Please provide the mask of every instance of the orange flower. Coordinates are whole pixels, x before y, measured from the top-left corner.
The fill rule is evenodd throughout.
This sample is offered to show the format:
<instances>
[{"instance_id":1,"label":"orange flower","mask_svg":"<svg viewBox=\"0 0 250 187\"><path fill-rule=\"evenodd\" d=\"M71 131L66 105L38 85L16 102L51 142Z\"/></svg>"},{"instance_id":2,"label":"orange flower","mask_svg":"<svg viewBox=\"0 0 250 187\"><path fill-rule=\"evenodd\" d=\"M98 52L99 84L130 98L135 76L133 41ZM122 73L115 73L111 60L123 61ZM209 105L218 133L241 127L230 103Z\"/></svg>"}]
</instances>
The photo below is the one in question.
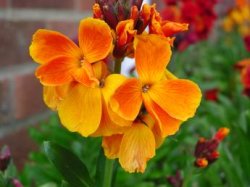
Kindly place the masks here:
<instances>
[{"instance_id":1,"label":"orange flower","mask_svg":"<svg viewBox=\"0 0 250 187\"><path fill-rule=\"evenodd\" d=\"M240 61L236 64L236 68L240 69L241 75L241 81L245 89L248 88L250 88L250 59L245 59Z\"/></svg>"},{"instance_id":2,"label":"orange flower","mask_svg":"<svg viewBox=\"0 0 250 187\"><path fill-rule=\"evenodd\" d=\"M36 75L44 86L57 86L66 84L75 81L79 82L87 86L92 86L99 82L94 76L93 70L91 64L105 58L111 50L112 46L112 37L110 28L104 21L92 18L88 18L81 21L79 28L79 47L71 40L58 32L42 29L38 30L33 36L33 40L30 49L30 54L33 59L41 65L36 71Z\"/></svg>"},{"instance_id":3,"label":"orange flower","mask_svg":"<svg viewBox=\"0 0 250 187\"><path fill-rule=\"evenodd\" d=\"M158 134L152 128L155 122L149 115L140 116L140 119L135 120L131 126L122 134L117 134L107 137L103 137L102 145L106 156L111 159L119 158L119 162L124 169L129 172L139 172L144 173L147 163L147 161L155 155L155 150L161 143L163 139L159 139Z\"/></svg>"},{"instance_id":4,"label":"orange flower","mask_svg":"<svg viewBox=\"0 0 250 187\"><path fill-rule=\"evenodd\" d=\"M78 83L72 86L68 92L67 96L59 103L57 107L60 119L62 124L70 131L79 133L83 136L109 136L116 133L123 133L125 127L118 125L111 121L109 112L108 103L111 96L114 92L117 87L127 79L124 76L116 74L108 75L107 67L106 64L101 61L92 65L95 78L100 82L93 87L87 87L84 85Z\"/></svg>"},{"instance_id":5,"label":"orange flower","mask_svg":"<svg viewBox=\"0 0 250 187\"><path fill-rule=\"evenodd\" d=\"M165 78L165 69L171 57L171 50L169 42L166 38L155 35L143 35L139 36L136 36L135 43L135 52L136 68L139 78L140 79L133 78L127 79L115 92L110 101L111 109L121 117L129 121L134 121L138 115L142 107L143 102L147 110L154 118L157 122L158 130L163 137L174 134L179 128L182 121L184 121L193 116L201 100L201 92L198 86L194 83L188 80L176 79L169 80ZM133 107L131 107L131 103L133 103Z\"/></svg>"}]
</instances>

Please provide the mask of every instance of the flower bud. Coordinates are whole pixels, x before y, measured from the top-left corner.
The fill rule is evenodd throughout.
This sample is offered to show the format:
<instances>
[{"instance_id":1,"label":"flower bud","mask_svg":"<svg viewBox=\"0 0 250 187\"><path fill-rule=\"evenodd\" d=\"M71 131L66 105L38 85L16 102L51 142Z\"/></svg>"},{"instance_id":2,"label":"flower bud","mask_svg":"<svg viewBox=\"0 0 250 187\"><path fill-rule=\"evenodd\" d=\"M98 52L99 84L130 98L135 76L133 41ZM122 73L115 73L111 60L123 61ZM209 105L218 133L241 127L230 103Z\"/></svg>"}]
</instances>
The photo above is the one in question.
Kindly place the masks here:
<instances>
[{"instance_id":1,"label":"flower bud","mask_svg":"<svg viewBox=\"0 0 250 187\"><path fill-rule=\"evenodd\" d=\"M205 158L197 158L195 162L195 166L200 168L204 168L208 166L208 160Z\"/></svg>"},{"instance_id":2,"label":"flower bud","mask_svg":"<svg viewBox=\"0 0 250 187\"><path fill-rule=\"evenodd\" d=\"M4 172L7 168L9 164L11 159L11 155L9 147L6 146L2 148L0 155L0 170Z\"/></svg>"},{"instance_id":3,"label":"flower bud","mask_svg":"<svg viewBox=\"0 0 250 187\"><path fill-rule=\"evenodd\" d=\"M213 137L219 141L221 141L229 134L230 130L229 128L220 128L215 135L215 136Z\"/></svg>"}]
</instances>

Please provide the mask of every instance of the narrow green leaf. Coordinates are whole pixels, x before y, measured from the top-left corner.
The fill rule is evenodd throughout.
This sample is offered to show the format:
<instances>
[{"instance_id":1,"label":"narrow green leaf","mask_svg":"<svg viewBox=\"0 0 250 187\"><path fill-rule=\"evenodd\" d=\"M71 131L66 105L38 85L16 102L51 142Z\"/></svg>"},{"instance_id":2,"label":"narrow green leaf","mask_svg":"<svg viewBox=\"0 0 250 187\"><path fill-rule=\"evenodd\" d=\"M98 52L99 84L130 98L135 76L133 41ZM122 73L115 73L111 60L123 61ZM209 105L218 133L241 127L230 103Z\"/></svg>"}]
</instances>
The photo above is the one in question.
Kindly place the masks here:
<instances>
[{"instance_id":1,"label":"narrow green leaf","mask_svg":"<svg viewBox=\"0 0 250 187\"><path fill-rule=\"evenodd\" d=\"M72 152L65 148L52 142L46 141L44 144L45 153L49 160L56 168L68 183L70 187L91 187L93 186L93 182L90 177L89 174L88 170L82 161L75 155Z\"/></svg>"}]
</instances>

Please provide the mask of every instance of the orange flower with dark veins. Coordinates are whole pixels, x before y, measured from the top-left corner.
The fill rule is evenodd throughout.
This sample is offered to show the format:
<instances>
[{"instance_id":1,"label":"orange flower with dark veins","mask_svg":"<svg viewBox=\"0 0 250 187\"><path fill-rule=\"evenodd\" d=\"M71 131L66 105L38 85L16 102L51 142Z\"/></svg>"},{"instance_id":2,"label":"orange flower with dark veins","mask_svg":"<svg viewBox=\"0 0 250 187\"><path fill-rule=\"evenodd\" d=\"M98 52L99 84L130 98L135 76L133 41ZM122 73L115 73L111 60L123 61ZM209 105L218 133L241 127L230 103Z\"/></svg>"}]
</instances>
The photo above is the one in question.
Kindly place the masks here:
<instances>
[{"instance_id":1,"label":"orange flower with dark veins","mask_svg":"<svg viewBox=\"0 0 250 187\"><path fill-rule=\"evenodd\" d=\"M67 84L73 81L76 81L87 86L92 86L99 81L94 76L93 70L91 64L103 59L110 53L112 46L112 37L110 28L104 21L91 18L81 20L79 28L79 47L70 39L59 32L42 29L38 30L33 36L33 40L30 49L30 54L34 61L42 65L36 70L36 75L44 86L58 86Z\"/></svg>"},{"instance_id":2,"label":"orange flower with dark veins","mask_svg":"<svg viewBox=\"0 0 250 187\"><path fill-rule=\"evenodd\" d=\"M109 113L108 103L112 94L113 94L117 87L123 83L127 79L123 76L118 74L113 74L109 75L106 64L102 61L92 64L95 78L99 81L94 87L88 87L84 85L79 83L72 85L66 97L59 103L57 108L58 112L61 122L69 131L73 132L77 132L84 136L109 136L113 134L119 133L123 133L126 125L130 125L130 123L116 125L111 119Z\"/></svg>"},{"instance_id":3,"label":"orange flower with dark veins","mask_svg":"<svg viewBox=\"0 0 250 187\"><path fill-rule=\"evenodd\" d=\"M191 81L182 79L167 79L165 75L165 69L171 57L171 51L170 44L168 39L157 35L142 35L140 36L136 36L135 41L135 53L136 69L139 78L131 78L126 80L115 92L110 101L111 109L121 117L129 121L134 121L137 117L144 103L144 105L149 114L158 122L156 126L162 137L175 134L181 123L189 118L193 117L201 99L201 92L198 86Z\"/></svg>"},{"instance_id":4,"label":"orange flower with dark veins","mask_svg":"<svg viewBox=\"0 0 250 187\"><path fill-rule=\"evenodd\" d=\"M163 140L157 133L158 132L153 129L155 121L147 114L145 115L141 115L133 122L131 126L126 129L123 134L115 134L111 136L107 136L103 137L102 145L104 149L105 154L108 158L113 159L118 158L121 165L125 170L131 173L134 172L139 172L143 173L146 168L148 160L155 156L155 149L159 147Z\"/></svg>"}]
</instances>

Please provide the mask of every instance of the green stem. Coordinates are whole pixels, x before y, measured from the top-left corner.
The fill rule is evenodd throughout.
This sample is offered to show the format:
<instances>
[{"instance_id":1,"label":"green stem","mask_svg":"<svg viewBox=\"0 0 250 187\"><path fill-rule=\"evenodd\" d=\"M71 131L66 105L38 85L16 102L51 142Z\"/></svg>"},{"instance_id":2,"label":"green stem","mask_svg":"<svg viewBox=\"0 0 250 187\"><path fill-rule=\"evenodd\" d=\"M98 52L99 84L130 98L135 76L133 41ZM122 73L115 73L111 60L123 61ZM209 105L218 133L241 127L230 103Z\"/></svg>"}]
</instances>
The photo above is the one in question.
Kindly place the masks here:
<instances>
[{"instance_id":1,"label":"green stem","mask_svg":"<svg viewBox=\"0 0 250 187\"><path fill-rule=\"evenodd\" d=\"M120 73L121 71L121 64L124 58L120 58L118 59L119 58L115 59L114 69L114 73Z\"/></svg>"},{"instance_id":2,"label":"green stem","mask_svg":"<svg viewBox=\"0 0 250 187\"><path fill-rule=\"evenodd\" d=\"M103 187L111 187L112 183L113 173L114 168L114 164L115 160L107 159L106 157L104 172L104 176Z\"/></svg>"}]
</instances>

